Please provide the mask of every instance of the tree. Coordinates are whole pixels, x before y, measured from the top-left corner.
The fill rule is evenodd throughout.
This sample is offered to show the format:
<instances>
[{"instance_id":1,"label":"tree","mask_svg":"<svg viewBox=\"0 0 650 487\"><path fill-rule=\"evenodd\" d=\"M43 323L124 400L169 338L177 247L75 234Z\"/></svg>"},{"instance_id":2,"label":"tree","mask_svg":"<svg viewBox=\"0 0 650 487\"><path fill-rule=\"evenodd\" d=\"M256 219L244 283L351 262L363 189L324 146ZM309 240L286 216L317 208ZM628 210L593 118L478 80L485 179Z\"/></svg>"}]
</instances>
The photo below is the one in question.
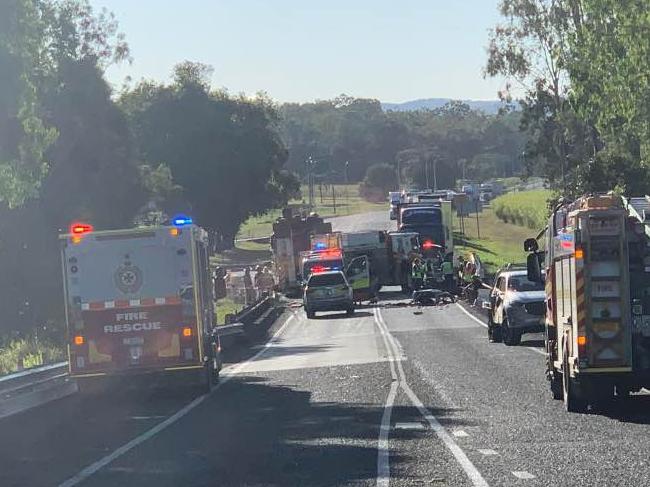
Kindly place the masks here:
<instances>
[{"instance_id":1,"label":"tree","mask_svg":"<svg viewBox=\"0 0 650 487\"><path fill-rule=\"evenodd\" d=\"M397 189L397 181L395 168L388 164L376 164L368 167L365 178L360 186L360 193L362 197L372 201L381 201L385 200L388 192L393 191Z\"/></svg>"},{"instance_id":2,"label":"tree","mask_svg":"<svg viewBox=\"0 0 650 487\"><path fill-rule=\"evenodd\" d=\"M184 189L183 196L190 207L195 220L213 233L219 233L231 246L241 223L251 216L284 204L296 193L298 181L282 169L288 154L278 132L278 115L274 104L262 94L255 99L233 98L223 92L210 90L208 76L209 68L203 65L183 62L174 69L174 83L170 85L143 83L122 94L120 102L129 119L132 131L137 141L141 160L163 162L169 167L174 181Z\"/></svg>"},{"instance_id":3,"label":"tree","mask_svg":"<svg viewBox=\"0 0 650 487\"><path fill-rule=\"evenodd\" d=\"M650 20L647 0L570 0L573 21L575 28L575 35L571 37L571 61L568 66L572 84L572 101L583 118L592 121L603 143L603 152L594 157L588 174L593 178L593 169L598 166L604 171L603 178L615 172L616 180L634 194L644 194L650 180L647 175L650 147L650 55Z\"/></svg>"},{"instance_id":4,"label":"tree","mask_svg":"<svg viewBox=\"0 0 650 487\"><path fill-rule=\"evenodd\" d=\"M0 201L14 207L21 205L25 200L36 196L40 185L47 172L48 165L45 155L46 150L56 138L56 130L44 123L38 89L38 78L43 68L41 54L44 47L44 25L40 16L39 5L35 0L7 0L0 3L0 88L0 171Z\"/></svg>"},{"instance_id":5,"label":"tree","mask_svg":"<svg viewBox=\"0 0 650 487\"><path fill-rule=\"evenodd\" d=\"M499 94L502 99L511 100L512 83L516 83L518 88L523 91L521 128L530 136L524 153L529 168L541 165L551 184L562 188L565 193L576 192L575 172L569 182L569 173L580 161L571 156L567 138L574 137L566 132L572 125L564 124L564 119L577 120L567 99L569 85L567 67L569 55L568 39L572 32L571 13L566 2L555 0L502 0L499 9L506 22L496 26L491 34L488 50L488 59L485 71L486 76L505 76L508 80L505 90ZM583 146L592 140L581 141L576 145Z\"/></svg>"}]
</instances>

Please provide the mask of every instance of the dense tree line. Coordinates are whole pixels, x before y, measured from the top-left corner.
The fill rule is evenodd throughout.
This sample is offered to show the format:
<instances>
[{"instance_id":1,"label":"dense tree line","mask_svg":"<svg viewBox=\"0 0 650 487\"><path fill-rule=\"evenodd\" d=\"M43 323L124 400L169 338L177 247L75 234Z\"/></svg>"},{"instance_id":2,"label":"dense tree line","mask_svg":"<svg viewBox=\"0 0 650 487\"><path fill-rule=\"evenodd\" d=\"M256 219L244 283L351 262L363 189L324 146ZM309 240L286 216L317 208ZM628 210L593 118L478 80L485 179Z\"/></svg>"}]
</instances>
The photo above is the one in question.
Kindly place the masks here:
<instances>
[{"instance_id":1,"label":"dense tree line","mask_svg":"<svg viewBox=\"0 0 650 487\"><path fill-rule=\"evenodd\" d=\"M109 65L129 59L129 50L111 13L93 11L86 0L7 0L0 2L0 232L0 306L3 311L0 323L0 343L13 333L26 333L37 325L59 333L63 318L62 280L58 236L75 220L89 221L98 229L128 227L136 223L157 223L176 210L192 211L196 221L229 244L241 222L248 216L285 203L299 189L297 179L282 169L288 153L278 134L278 114L272 103L263 97L250 100L211 90L206 80L206 66L184 61L174 69L174 82L169 85L143 82L117 96L106 82L104 72Z\"/></svg>"},{"instance_id":2,"label":"dense tree line","mask_svg":"<svg viewBox=\"0 0 650 487\"><path fill-rule=\"evenodd\" d=\"M282 132L289 149L288 169L303 175L312 170L323 180L336 182L359 181L364 178L369 167L378 164L387 164L394 167L402 185L424 186L429 172L429 186L433 186L433 174L435 165L438 187L452 187L460 177L484 179L517 175L523 172L522 152L525 144L525 135L519 131L520 112L508 111L498 115L489 115L473 110L461 102L453 102L439 109L402 112L384 111L377 100L352 98L342 95L334 99L301 104L284 104L280 109L283 119Z\"/></svg>"}]
</instances>

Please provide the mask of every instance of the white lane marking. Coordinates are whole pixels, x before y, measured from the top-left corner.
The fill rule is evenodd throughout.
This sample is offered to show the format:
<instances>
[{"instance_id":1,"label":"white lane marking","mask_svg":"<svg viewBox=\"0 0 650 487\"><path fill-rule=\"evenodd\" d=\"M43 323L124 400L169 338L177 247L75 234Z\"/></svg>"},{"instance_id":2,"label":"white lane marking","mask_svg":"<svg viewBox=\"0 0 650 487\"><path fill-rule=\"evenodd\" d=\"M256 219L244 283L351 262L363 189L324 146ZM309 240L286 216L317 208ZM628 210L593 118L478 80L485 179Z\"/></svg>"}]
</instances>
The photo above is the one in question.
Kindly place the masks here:
<instances>
[{"instance_id":1,"label":"white lane marking","mask_svg":"<svg viewBox=\"0 0 650 487\"><path fill-rule=\"evenodd\" d=\"M473 320L483 327L488 328L488 325L479 319L477 318L466 310L465 310L463 306L458 303L455 303L460 310Z\"/></svg>"},{"instance_id":2,"label":"white lane marking","mask_svg":"<svg viewBox=\"0 0 650 487\"><path fill-rule=\"evenodd\" d=\"M516 477L520 479L528 480L537 478L536 477L536 476L528 472L524 471L513 471L512 474Z\"/></svg>"},{"instance_id":3,"label":"white lane marking","mask_svg":"<svg viewBox=\"0 0 650 487\"><path fill-rule=\"evenodd\" d=\"M402 388L412 403L429 424L431 428L455 458L458 463L465 472L473 485L477 487L489 487L489 485L465 453L441 424L437 419L424 405L407 383L406 376L402 365L402 361L396 361L399 377L399 383ZM389 352L396 356L398 348L397 340L390 332L384 321L379 308L375 308L375 320L389 348Z\"/></svg>"},{"instance_id":4,"label":"white lane marking","mask_svg":"<svg viewBox=\"0 0 650 487\"><path fill-rule=\"evenodd\" d=\"M233 375L226 375L212 391L197 398L168 418L115 450L110 454L89 465L72 477L61 483L58 487L74 487L88 478L104 467L142 443L148 440L179 420L199 405L211 394L217 390L231 379ZM268 343L271 343L279 337L288 324L295 316L292 314L270 339ZM246 365L257 358L269 348L266 347L252 357L238 366L242 367ZM238 368L229 367L223 370L232 374L233 369L238 370Z\"/></svg>"},{"instance_id":5,"label":"white lane marking","mask_svg":"<svg viewBox=\"0 0 650 487\"><path fill-rule=\"evenodd\" d=\"M392 409L399 385L399 380L393 360L389 360L390 369L392 380L382 416L378 441L377 472L376 486L380 487L388 487L390 482L390 466L389 437ZM386 338L382 332L382 337L384 341L389 359L392 357ZM376 307L373 311L376 321Z\"/></svg>"},{"instance_id":6,"label":"white lane marking","mask_svg":"<svg viewBox=\"0 0 650 487\"><path fill-rule=\"evenodd\" d=\"M419 422L398 422L394 424L394 429L405 430L426 430L426 426Z\"/></svg>"},{"instance_id":7,"label":"white lane marking","mask_svg":"<svg viewBox=\"0 0 650 487\"><path fill-rule=\"evenodd\" d=\"M488 456L498 455L497 451L496 451L492 449L478 449L477 451L482 454Z\"/></svg>"},{"instance_id":8,"label":"white lane marking","mask_svg":"<svg viewBox=\"0 0 650 487\"><path fill-rule=\"evenodd\" d=\"M467 311L463 306L458 303L456 303L457 307L464 313L469 317L480 325L488 329L488 325ZM537 348L531 347L524 347L530 350L540 354L546 356L546 352Z\"/></svg>"},{"instance_id":9,"label":"white lane marking","mask_svg":"<svg viewBox=\"0 0 650 487\"><path fill-rule=\"evenodd\" d=\"M151 416L133 416L129 419L136 420L144 420L159 419L163 419L168 417L166 416L158 415L155 415Z\"/></svg>"},{"instance_id":10,"label":"white lane marking","mask_svg":"<svg viewBox=\"0 0 650 487\"><path fill-rule=\"evenodd\" d=\"M455 437L468 437L469 435L468 433L463 430L456 430L452 432Z\"/></svg>"}]
</instances>

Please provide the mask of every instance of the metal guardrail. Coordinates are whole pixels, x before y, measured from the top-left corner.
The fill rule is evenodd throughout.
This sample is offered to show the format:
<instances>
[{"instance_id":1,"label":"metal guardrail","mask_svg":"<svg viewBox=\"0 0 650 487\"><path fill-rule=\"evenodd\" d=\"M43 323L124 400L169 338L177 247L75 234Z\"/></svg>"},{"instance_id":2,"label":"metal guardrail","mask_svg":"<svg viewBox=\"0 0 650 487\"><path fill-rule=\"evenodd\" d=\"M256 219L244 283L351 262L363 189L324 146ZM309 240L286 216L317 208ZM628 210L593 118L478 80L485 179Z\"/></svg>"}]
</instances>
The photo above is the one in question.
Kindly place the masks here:
<instances>
[{"instance_id":1,"label":"metal guardrail","mask_svg":"<svg viewBox=\"0 0 650 487\"><path fill-rule=\"evenodd\" d=\"M24 388L30 387L67 375L68 369L68 362L60 362L53 364L32 368L0 377L0 395L4 395L12 393Z\"/></svg>"}]
</instances>

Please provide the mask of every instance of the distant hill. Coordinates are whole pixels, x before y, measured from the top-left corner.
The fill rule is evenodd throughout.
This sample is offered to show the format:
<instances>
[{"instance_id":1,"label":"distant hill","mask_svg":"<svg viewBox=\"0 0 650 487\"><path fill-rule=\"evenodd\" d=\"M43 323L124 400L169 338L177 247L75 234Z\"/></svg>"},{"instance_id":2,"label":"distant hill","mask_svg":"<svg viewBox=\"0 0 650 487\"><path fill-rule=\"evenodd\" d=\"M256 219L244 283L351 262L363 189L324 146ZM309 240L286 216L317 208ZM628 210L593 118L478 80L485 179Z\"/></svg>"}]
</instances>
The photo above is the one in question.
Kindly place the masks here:
<instances>
[{"instance_id":1,"label":"distant hill","mask_svg":"<svg viewBox=\"0 0 650 487\"><path fill-rule=\"evenodd\" d=\"M420 99L408 101L400 103L382 103L383 110L408 111L422 109L434 109L439 108L453 100L448 98L429 98L427 99ZM473 109L482 111L487 114L495 114L504 104L498 100L461 100Z\"/></svg>"}]
</instances>

